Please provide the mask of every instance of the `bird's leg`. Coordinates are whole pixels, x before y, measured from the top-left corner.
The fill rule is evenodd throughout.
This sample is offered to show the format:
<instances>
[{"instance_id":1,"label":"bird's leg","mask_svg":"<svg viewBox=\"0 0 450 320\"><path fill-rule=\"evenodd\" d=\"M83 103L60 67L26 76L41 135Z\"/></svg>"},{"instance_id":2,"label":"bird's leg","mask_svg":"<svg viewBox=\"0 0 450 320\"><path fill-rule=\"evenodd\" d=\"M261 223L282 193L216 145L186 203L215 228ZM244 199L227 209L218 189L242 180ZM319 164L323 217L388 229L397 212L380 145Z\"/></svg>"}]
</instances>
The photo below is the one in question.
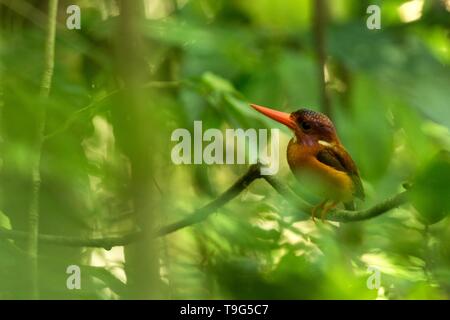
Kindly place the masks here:
<instances>
[{"instance_id":1,"label":"bird's leg","mask_svg":"<svg viewBox=\"0 0 450 320\"><path fill-rule=\"evenodd\" d=\"M327 202L327 200L326 200L322 202L316 206L313 207L311 212L311 216L314 223L315 221L315 216L317 211L322 209Z\"/></svg>"},{"instance_id":2,"label":"bird's leg","mask_svg":"<svg viewBox=\"0 0 450 320\"><path fill-rule=\"evenodd\" d=\"M335 208L339 202L335 201L331 201L331 202L327 204L329 205L325 205L321 213L321 219L323 223L325 222L326 214L331 210Z\"/></svg>"}]
</instances>

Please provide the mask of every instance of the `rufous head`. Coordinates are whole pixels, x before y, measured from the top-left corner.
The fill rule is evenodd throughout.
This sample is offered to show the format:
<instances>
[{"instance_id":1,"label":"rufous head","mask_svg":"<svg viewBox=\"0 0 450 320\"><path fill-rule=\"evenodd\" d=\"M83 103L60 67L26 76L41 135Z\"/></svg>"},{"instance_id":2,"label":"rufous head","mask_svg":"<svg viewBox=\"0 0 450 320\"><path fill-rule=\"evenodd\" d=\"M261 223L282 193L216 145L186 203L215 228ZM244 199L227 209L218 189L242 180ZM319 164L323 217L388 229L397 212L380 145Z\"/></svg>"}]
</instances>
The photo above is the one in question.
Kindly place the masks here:
<instances>
[{"instance_id":1,"label":"rufous head","mask_svg":"<svg viewBox=\"0 0 450 320\"><path fill-rule=\"evenodd\" d=\"M252 107L259 112L281 123L293 130L298 142L302 144L311 145L320 141L331 143L339 143L335 128L331 120L325 115L319 112L303 108L291 113L280 112L266 107L251 104Z\"/></svg>"}]
</instances>

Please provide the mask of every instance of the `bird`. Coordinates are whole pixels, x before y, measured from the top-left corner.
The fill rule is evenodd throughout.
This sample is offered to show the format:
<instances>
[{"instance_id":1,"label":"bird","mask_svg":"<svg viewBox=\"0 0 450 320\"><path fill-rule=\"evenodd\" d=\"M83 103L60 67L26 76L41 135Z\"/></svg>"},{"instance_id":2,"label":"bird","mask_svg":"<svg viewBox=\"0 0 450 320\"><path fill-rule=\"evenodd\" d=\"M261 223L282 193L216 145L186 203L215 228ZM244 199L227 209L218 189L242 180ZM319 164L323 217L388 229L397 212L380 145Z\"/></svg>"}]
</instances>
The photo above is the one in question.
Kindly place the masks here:
<instances>
[{"instance_id":1,"label":"bird","mask_svg":"<svg viewBox=\"0 0 450 320\"><path fill-rule=\"evenodd\" d=\"M287 161L291 170L301 183L306 183L318 197L322 197L323 201L313 208L311 214L313 222L316 215L319 210L322 221L325 221L326 214L342 202L346 210L355 210L354 198L365 199L365 193L357 166L339 139L336 129L332 121L325 114L305 108L289 113L279 111L266 107L253 104L249 104L252 108L266 116L286 126L293 131L294 137L289 141L287 149Z\"/></svg>"}]
</instances>

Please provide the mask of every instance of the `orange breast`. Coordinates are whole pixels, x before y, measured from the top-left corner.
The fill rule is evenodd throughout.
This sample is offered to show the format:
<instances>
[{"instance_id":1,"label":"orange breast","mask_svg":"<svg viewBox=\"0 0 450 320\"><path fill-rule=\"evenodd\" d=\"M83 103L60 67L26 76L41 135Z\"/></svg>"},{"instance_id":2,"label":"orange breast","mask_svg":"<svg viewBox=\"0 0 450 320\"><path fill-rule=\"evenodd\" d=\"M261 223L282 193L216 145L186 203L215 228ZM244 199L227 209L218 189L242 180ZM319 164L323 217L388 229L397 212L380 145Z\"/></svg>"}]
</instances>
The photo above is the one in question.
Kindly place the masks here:
<instances>
[{"instance_id":1,"label":"orange breast","mask_svg":"<svg viewBox=\"0 0 450 320\"><path fill-rule=\"evenodd\" d=\"M353 197L353 182L347 173L335 169L317 160L315 156L322 146L318 145L307 146L296 143L293 138L289 143L287 151L287 160L291 169L301 183L306 183L311 186L313 192L327 199L341 201L345 202L350 201Z\"/></svg>"}]
</instances>

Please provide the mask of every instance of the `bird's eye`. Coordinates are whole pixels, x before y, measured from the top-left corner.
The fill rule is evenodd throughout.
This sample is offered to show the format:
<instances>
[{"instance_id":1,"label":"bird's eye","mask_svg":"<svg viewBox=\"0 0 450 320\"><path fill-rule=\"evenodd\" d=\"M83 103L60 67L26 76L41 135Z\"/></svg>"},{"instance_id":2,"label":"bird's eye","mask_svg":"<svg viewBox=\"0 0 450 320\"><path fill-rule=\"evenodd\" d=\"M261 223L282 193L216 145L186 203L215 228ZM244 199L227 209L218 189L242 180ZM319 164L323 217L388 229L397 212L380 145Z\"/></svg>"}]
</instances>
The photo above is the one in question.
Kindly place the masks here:
<instances>
[{"instance_id":1,"label":"bird's eye","mask_svg":"<svg viewBox=\"0 0 450 320\"><path fill-rule=\"evenodd\" d=\"M300 124L302 129L305 131L309 131L312 127L310 123L306 121L302 121L304 122L300 122L302 123Z\"/></svg>"}]
</instances>

